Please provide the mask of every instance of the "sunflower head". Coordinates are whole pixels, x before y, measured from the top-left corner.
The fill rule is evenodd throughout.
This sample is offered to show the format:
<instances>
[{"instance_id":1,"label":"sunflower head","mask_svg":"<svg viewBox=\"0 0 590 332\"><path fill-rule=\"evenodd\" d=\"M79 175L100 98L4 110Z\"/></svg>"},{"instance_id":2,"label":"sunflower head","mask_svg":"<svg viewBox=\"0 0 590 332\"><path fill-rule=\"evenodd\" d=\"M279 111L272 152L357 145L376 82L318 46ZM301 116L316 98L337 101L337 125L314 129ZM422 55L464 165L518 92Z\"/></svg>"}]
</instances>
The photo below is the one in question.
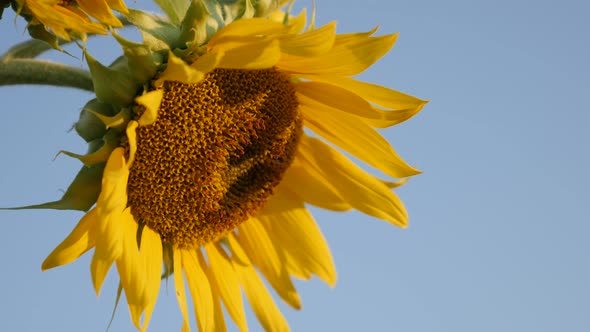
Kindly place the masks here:
<instances>
[{"instance_id":1,"label":"sunflower head","mask_svg":"<svg viewBox=\"0 0 590 332\"><path fill-rule=\"evenodd\" d=\"M61 200L31 207L88 210L74 231L44 260L43 270L68 263L94 247L91 266L92 280L98 293L110 266L116 264L134 324L143 331L147 326L157 297L162 266L173 275L179 304L188 330L185 279L193 299L199 329L215 331L225 329L221 304L241 330L246 328L241 288L265 330L289 329L259 276L264 276L285 302L297 309L302 305L290 277L308 279L314 274L333 286L337 277L331 256L319 229L304 204L337 211L354 209L405 228L408 218L404 206L391 189L403 183L375 178L347 158L338 148L393 178L406 178L420 172L402 160L376 129L392 126L413 117L426 102L402 93L351 78L372 65L393 46L397 35L374 36L376 31L336 35L335 22L315 29L312 22L306 30L305 12L298 16L276 10L279 1L227 1L197 0L174 2L174 6L163 6L165 17L130 9L125 18L142 32L143 42L137 44L111 32L124 53L107 67L84 51L92 76L96 97L84 106L74 129L90 146L86 155L62 151L85 164Z\"/></svg>"},{"instance_id":2,"label":"sunflower head","mask_svg":"<svg viewBox=\"0 0 590 332\"><path fill-rule=\"evenodd\" d=\"M190 84L166 80L161 88L163 94L158 111L157 122L137 129L137 149L129 180L128 196L132 214L161 235L164 242L191 248L206 244L219 238L255 214L263 206L291 162L302 131L302 122L294 89L286 75L272 68L259 70L238 70L216 69L206 75L202 82ZM141 118L141 106L136 118Z\"/></svg>"}]
</instances>

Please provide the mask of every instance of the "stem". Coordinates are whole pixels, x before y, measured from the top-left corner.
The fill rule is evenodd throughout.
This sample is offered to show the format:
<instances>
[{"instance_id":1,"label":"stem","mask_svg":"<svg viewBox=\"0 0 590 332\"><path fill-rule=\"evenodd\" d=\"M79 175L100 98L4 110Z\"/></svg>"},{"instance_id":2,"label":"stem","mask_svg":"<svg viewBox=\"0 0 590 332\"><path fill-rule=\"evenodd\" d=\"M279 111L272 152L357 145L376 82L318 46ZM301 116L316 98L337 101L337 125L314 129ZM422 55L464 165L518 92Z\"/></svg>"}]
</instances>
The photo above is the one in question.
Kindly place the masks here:
<instances>
[{"instance_id":1,"label":"stem","mask_svg":"<svg viewBox=\"0 0 590 332\"><path fill-rule=\"evenodd\" d=\"M92 92L94 92L92 79L90 73L85 70L69 66L48 61L44 61L27 59L14 59L7 61L0 61L0 86L6 85L29 84L38 84L68 87L72 87Z\"/></svg>"}]
</instances>

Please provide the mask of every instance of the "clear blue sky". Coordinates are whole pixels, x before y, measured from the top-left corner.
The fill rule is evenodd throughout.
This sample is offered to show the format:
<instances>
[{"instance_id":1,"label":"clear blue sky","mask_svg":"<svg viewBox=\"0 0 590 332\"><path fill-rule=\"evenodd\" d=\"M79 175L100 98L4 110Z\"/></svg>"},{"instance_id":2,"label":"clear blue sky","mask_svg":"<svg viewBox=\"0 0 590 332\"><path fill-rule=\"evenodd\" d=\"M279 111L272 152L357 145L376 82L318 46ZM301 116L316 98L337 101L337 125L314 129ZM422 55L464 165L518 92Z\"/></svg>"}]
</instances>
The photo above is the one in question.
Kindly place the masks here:
<instances>
[{"instance_id":1,"label":"clear blue sky","mask_svg":"<svg viewBox=\"0 0 590 332\"><path fill-rule=\"evenodd\" d=\"M336 214L313 210L333 252L340 278L334 290L317 280L296 283L304 303L300 312L281 306L294 331L402 331L407 332L590 331L590 182L589 127L590 60L590 3L586 1L501 0L497 1L419 0L376 1L318 0L318 22L338 21L339 32L365 31L380 23L380 33L401 32L394 50L360 78L395 88L432 101L423 112L405 124L382 132L406 160L425 171L398 191L409 209L411 226L405 231L357 213ZM78 221L81 213L46 211L2 211L0 239L0 331L105 331L115 297L117 279L111 274L98 301L94 295L90 281L88 256L68 266L41 273L40 263ZM0 127L0 206L40 203L58 198L74 176L79 164L65 157L52 160L58 150L84 151L82 140L69 130L90 94L73 90L34 86L0 87L1 114ZM149 331L179 331L182 321L174 299L164 287ZM0 23L0 52L13 42L24 38L22 21L14 22L10 11ZM126 307L121 306L111 331L133 331ZM101 47L99 42L91 41L88 48L102 59L113 58L115 49ZM248 320L253 332L261 329L250 311ZM63 55L49 55L51 59L80 63ZM142 7L146 0L128 4Z\"/></svg>"}]
</instances>

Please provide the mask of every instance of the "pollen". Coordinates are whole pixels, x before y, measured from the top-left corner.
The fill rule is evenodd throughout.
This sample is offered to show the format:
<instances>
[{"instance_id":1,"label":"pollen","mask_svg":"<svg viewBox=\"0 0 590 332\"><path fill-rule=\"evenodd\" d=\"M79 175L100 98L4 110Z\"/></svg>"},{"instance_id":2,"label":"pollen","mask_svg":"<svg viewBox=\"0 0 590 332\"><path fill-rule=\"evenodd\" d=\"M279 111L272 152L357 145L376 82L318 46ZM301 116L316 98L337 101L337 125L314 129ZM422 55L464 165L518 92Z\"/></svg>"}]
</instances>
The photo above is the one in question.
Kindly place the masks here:
<instances>
[{"instance_id":1,"label":"pollen","mask_svg":"<svg viewBox=\"0 0 590 332\"><path fill-rule=\"evenodd\" d=\"M200 246L220 238L260 210L291 163L302 131L302 122L294 87L288 76L274 69L250 70L216 69L198 83L190 84L168 81L163 84L164 93L156 122L151 125L139 127L137 131L137 149L128 184L128 203L136 220L159 233L163 241L178 247L189 248Z\"/></svg>"}]
</instances>

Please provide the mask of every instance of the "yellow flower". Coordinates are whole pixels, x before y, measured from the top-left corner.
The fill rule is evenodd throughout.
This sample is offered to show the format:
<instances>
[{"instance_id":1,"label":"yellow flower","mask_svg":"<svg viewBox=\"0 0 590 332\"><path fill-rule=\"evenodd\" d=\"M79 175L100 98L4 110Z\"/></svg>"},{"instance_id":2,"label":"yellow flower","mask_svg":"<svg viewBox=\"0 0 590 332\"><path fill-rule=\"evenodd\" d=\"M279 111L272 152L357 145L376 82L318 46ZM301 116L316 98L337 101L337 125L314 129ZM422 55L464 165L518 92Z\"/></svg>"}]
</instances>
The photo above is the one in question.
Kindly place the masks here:
<instances>
[{"instance_id":1,"label":"yellow flower","mask_svg":"<svg viewBox=\"0 0 590 332\"><path fill-rule=\"evenodd\" d=\"M75 129L89 143L91 153L83 156L65 152L86 164L61 200L32 207L89 210L63 242L43 261L43 270L67 264L94 248L90 272L97 295L108 272L115 263L134 325L142 331L147 328L159 293L162 273L173 278L176 296L184 319L183 331L189 330L187 295L191 294L199 331L225 331L222 304L240 330L247 330L242 292L266 331L288 331L287 324L260 277L264 277L282 300L297 310L302 304L290 277L308 279L315 275L333 287L337 277L329 249L305 203L336 211L356 210L406 228L408 217L401 200L390 190L401 183L381 180L361 169L328 142L393 178L404 178L420 173L402 160L375 128L386 128L411 118L427 102L396 91L353 79L391 49L397 35L374 36L375 31L336 35L335 23L303 31L303 20L286 15L283 23L241 12L232 23L228 16L214 17L193 3L177 29L174 24L135 10L127 17L144 32L144 44L134 43L115 35L126 55L107 68L86 54L92 74L97 98L85 105Z\"/></svg>"},{"instance_id":2,"label":"yellow flower","mask_svg":"<svg viewBox=\"0 0 590 332\"><path fill-rule=\"evenodd\" d=\"M40 25L49 30L62 39L69 40L71 35L78 35L89 33L106 34L107 30L106 25L114 27L122 27L120 20L113 14L112 9L116 10L122 13L128 13L128 9L122 0L16 0L20 8L19 11L31 20L29 24L34 26ZM94 21L89 17L92 17L99 22Z\"/></svg>"}]
</instances>

